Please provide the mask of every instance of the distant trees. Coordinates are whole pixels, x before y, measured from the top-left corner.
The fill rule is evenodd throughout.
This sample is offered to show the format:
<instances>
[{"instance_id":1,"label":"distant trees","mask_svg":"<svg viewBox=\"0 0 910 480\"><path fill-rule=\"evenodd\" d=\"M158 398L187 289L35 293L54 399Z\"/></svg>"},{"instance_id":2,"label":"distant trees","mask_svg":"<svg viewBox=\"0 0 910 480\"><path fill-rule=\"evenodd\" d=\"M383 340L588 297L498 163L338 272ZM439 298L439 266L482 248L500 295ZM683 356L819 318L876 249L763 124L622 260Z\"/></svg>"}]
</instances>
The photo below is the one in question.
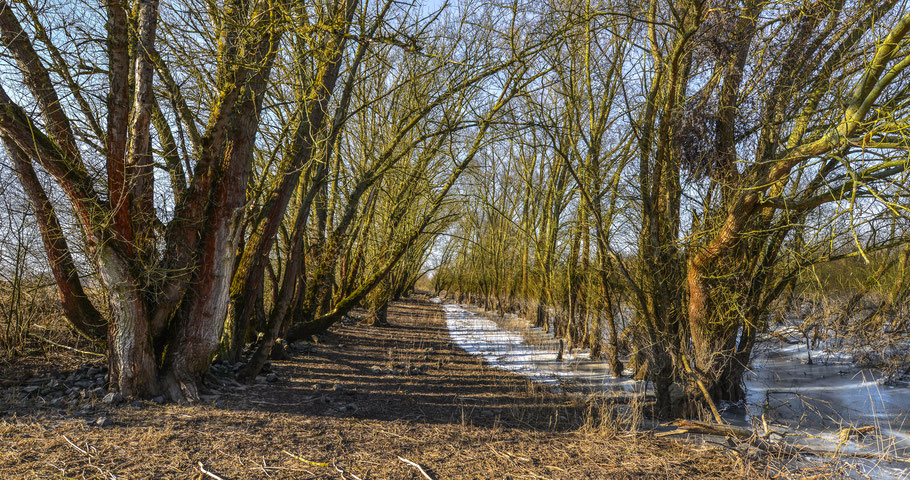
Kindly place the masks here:
<instances>
[{"instance_id":1,"label":"distant trees","mask_svg":"<svg viewBox=\"0 0 910 480\"><path fill-rule=\"evenodd\" d=\"M499 214L520 228L513 243L520 246L522 235L535 239L524 265L509 272L515 279L531 273L541 288L525 295L556 311L528 315L539 325L599 353L605 323L612 352L630 348L638 374L654 383L659 408L668 414L699 405L704 399L737 401L743 398L742 378L758 333L766 327L771 307L810 265L856 253L860 255L904 241L893 229L907 220L908 142L902 133L909 114L906 103L910 16L901 2L812 3L718 2L654 1L640 9L607 2L553 6L571 26L551 55L557 61L538 86L539 102L533 102L510 142L524 144L539 172L527 181L536 210L498 209ZM495 260L487 250L474 249L470 258L455 257L443 272L452 289L484 292L469 267ZM486 178L530 164L520 153L488 167ZM610 353L615 373L621 372L616 354ZM513 181L513 192L521 191L523 181ZM560 268L566 273L562 282L554 274ZM631 321L615 321L634 311Z\"/></svg>"}]
</instances>

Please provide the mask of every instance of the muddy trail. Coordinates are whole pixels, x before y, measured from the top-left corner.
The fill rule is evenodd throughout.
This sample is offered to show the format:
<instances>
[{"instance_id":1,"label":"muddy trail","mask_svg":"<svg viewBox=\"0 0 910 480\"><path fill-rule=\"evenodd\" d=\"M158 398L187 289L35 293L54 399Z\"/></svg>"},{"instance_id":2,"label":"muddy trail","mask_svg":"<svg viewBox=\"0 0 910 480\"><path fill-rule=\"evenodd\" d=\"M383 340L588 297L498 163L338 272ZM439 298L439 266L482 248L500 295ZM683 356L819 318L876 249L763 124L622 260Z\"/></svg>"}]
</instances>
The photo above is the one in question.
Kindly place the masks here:
<instances>
[{"instance_id":1,"label":"muddy trail","mask_svg":"<svg viewBox=\"0 0 910 480\"><path fill-rule=\"evenodd\" d=\"M390 310L388 327L370 327L353 320L340 324L316 342L294 343L289 360L273 362L270 376L250 386L223 381L230 367L215 368L205 404L188 406L112 400L103 387L85 387L76 400L52 401L44 382L54 381L67 391L76 391L66 380L80 377L56 358L43 364L29 364L28 371L5 364L0 402L0 479L86 478L361 479L454 479L761 478L772 472L764 464L725 447L689 443L621 429L618 422L574 396L551 392L520 375L495 369L451 343L441 307L421 297L395 303Z\"/></svg>"}]
</instances>

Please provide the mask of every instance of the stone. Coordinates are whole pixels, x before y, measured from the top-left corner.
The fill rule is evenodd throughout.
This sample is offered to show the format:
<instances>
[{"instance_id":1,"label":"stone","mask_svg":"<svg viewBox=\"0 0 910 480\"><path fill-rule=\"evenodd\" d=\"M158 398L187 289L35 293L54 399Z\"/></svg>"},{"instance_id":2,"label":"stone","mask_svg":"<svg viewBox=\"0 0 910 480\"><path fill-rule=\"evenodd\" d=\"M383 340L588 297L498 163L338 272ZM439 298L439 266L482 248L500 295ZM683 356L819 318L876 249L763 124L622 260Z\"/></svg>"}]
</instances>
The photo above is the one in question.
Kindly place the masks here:
<instances>
[{"instance_id":1,"label":"stone","mask_svg":"<svg viewBox=\"0 0 910 480\"><path fill-rule=\"evenodd\" d=\"M266 376L266 381L269 383L273 383L278 381L278 376L273 373L271 373Z\"/></svg>"},{"instance_id":2,"label":"stone","mask_svg":"<svg viewBox=\"0 0 910 480\"><path fill-rule=\"evenodd\" d=\"M153 398L152 401L153 402L157 404L164 404L165 402L165 398L162 396L157 396Z\"/></svg>"},{"instance_id":3,"label":"stone","mask_svg":"<svg viewBox=\"0 0 910 480\"><path fill-rule=\"evenodd\" d=\"M37 385L31 385L22 388L23 393L27 395L31 395L40 390L41 387Z\"/></svg>"},{"instance_id":4,"label":"stone","mask_svg":"<svg viewBox=\"0 0 910 480\"><path fill-rule=\"evenodd\" d=\"M266 377L262 375L260 375L255 377L255 383L266 383Z\"/></svg>"},{"instance_id":5,"label":"stone","mask_svg":"<svg viewBox=\"0 0 910 480\"><path fill-rule=\"evenodd\" d=\"M105 427L109 427L113 425L113 422L107 417L103 416L94 421L93 424L95 426L104 428Z\"/></svg>"},{"instance_id":6,"label":"stone","mask_svg":"<svg viewBox=\"0 0 910 480\"><path fill-rule=\"evenodd\" d=\"M111 392L106 394L101 401L105 404L115 406L120 404L125 400L119 393L115 392Z\"/></svg>"}]
</instances>

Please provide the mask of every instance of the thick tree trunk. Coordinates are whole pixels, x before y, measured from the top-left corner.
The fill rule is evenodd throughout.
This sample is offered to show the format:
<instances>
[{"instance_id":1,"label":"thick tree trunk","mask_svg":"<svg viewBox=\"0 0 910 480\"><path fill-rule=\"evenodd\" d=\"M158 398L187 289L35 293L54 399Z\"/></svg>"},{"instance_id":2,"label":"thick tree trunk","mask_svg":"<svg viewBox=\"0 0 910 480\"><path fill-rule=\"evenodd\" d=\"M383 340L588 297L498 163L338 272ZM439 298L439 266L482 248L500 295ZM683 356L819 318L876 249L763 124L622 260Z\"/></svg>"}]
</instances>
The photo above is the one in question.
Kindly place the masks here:
<instances>
[{"instance_id":1,"label":"thick tree trunk","mask_svg":"<svg viewBox=\"0 0 910 480\"><path fill-rule=\"evenodd\" d=\"M745 393L742 382L742 375L746 368L737 349L737 337L742 323L734 318L718 318L715 312L727 310L722 303L736 300L728 298L733 295L729 290L721 291L713 289L706 274L699 266L690 265L687 273L689 292L688 317L692 344L692 359L694 372L704 385L714 402L723 401L738 402L744 399ZM704 396L699 387L690 381L687 389L691 400ZM748 362L748 354L744 360Z\"/></svg>"},{"instance_id":2,"label":"thick tree trunk","mask_svg":"<svg viewBox=\"0 0 910 480\"><path fill-rule=\"evenodd\" d=\"M382 305L375 309L370 311L367 318L367 324L371 326L376 326L380 327L389 326L388 319L387 321L388 306L389 306L388 302L384 302Z\"/></svg>"},{"instance_id":3,"label":"thick tree trunk","mask_svg":"<svg viewBox=\"0 0 910 480\"><path fill-rule=\"evenodd\" d=\"M127 398L153 396L159 391L156 365L149 328L148 310L136 278L130 270L129 264L123 258L112 246L101 244L96 251L99 272L109 292L111 319L108 337L108 359L110 370L110 384L119 386L120 394Z\"/></svg>"}]
</instances>

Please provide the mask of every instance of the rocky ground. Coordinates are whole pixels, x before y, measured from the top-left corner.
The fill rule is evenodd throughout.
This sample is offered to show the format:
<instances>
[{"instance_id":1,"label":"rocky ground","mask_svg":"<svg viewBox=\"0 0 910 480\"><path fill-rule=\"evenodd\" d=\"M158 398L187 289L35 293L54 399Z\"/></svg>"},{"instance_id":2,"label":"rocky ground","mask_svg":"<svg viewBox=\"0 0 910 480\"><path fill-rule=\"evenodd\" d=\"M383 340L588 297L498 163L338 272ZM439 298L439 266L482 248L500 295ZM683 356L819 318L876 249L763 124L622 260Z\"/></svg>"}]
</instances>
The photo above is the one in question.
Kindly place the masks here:
<instances>
[{"instance_id":1,"label":"rocky ground","mask_svg":"<svg viewBox=\"0 0 910 480\"><path fill-rule=\"evenodd\" d=\"M290 360L276 361L252 384L237 383L233 375L242 365L213 364L201 405L165 404L161 398L128 402L105 389L107 373L99 358L71 351L5 364L0 373L0 479L78 478L375 479L452 479L763 478L781 471L726 446L671 440L633 429L636 420L624 417L619 408L541 389L523 377L490 368L451 343L440 308L423 298L397 303L390 310L390 327L368 327L351 319L316 341L290 345Z\"/></svg>"}]
</instances>

